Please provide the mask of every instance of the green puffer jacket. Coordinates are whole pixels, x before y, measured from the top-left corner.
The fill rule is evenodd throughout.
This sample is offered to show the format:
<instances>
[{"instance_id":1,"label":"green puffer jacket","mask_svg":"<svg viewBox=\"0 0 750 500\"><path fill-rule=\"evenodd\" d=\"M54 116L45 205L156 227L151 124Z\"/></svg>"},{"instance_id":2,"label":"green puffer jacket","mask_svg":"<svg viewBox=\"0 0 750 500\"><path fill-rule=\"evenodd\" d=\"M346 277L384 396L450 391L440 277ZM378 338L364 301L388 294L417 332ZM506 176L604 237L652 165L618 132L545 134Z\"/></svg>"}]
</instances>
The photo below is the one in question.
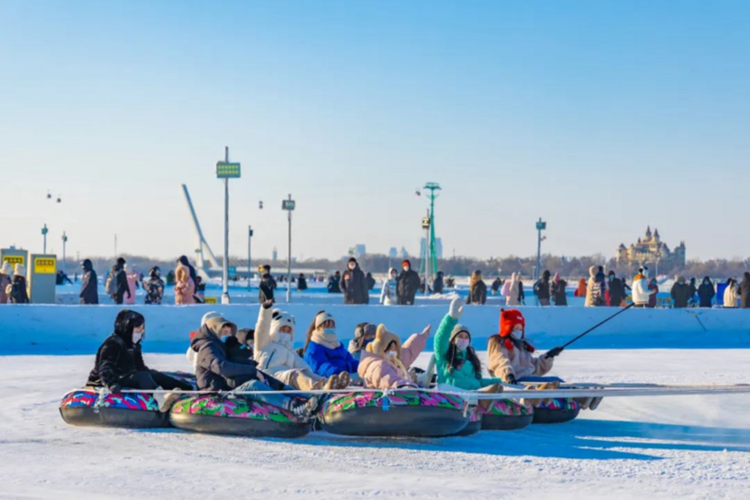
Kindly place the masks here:
<instances>
[{"instance_id":1,"label":"green puffer jacket","mask_svg":"<svg viewBox=\"0 0 750 500\"><path fill-rule=\"evenodd\" d=\"M503 381L499 378L477 378L472 364L468 361L462 364L460 369L453 369L446 358L449 347L451 333L459 321L446 314L440 325L434 339L435 361L438 383L447 384L466 390L475 390ZM465 351L458 354L459 358L466 355Z\"/></svg>"}]
</instances>

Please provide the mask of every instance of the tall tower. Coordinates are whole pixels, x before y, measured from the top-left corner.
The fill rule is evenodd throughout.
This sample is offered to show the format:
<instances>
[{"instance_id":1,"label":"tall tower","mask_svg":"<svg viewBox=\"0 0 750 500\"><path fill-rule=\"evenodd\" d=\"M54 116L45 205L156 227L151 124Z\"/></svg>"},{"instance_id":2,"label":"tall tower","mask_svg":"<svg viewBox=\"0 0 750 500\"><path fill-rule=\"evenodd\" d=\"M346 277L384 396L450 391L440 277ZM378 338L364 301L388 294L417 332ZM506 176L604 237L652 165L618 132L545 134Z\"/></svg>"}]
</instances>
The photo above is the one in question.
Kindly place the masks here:
<instances>
[{"instance_id":1,"label":"tall tower","mask_svg":"<svg viewBox=\"0 0 750 500\"><path fill-rule=\"evenodd\" d=\"M423 274L425 270L426 261L429 260L429 270L431 275L435 276L438 270L437 255L435 232L435 214L434 210L435 200L440 194L436 192L441 190L439 183L429 182L422 189L429 191L430 209L430 219L429 240L425 246L425 249L429 248L429 254L428 259L425 259L424 251L421 257L420 274Z\"/></svg>"}]
</instances>

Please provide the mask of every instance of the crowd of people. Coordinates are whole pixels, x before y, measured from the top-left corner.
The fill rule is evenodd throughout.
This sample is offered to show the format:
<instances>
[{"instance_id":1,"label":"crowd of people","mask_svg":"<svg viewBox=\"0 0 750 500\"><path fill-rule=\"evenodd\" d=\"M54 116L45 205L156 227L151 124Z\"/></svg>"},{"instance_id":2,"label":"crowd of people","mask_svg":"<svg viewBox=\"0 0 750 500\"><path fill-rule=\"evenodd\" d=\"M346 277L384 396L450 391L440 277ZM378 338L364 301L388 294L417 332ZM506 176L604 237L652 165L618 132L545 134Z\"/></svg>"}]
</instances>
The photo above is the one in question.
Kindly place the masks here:
<instances>
[{"instance_id":1,"label":"crowd of people","mask_svg":"<svg viewBox=\"0 0 750 500\"><path fill-rule=\"evenodd\" d=\"M459 323L464 309L464 300L454 298L434 337L435 354L426 372L411 366L424 349L431 335L430 325L403 341L383 324L361 323L356 326L353 339L346 348L339 338L334 316L325 309L316 313L307 329L303 347L295 351L296 319L289 312L274 308L270 299L260 305L258 318L254 329L238 329L237 324L215 312L205 314L198 329L189 334L188 358L194 369L197 389L203 391L253 392L253 398L287 409L302 419L309 419L325 400L327 391L345 389L352 386L376 389L435 387L443 391L469 391L500 392L503 384L516 384L548 373L563 348L555 348L542 355L535 355L533 346L525 339L525 318L518 309L501 310L499 332L488 338L489 370L485 371L473 346L470 328ZM123 388L153 390L162 411L167 411L182 391L191 390L192 385L147 367L143 359L142 348L146 335L146 318L140 313L124 308L116 317L113 332L99 348L87 385L119 393ZM299 393L279 393L280 389Z\"/></svg>"}]
</instances>

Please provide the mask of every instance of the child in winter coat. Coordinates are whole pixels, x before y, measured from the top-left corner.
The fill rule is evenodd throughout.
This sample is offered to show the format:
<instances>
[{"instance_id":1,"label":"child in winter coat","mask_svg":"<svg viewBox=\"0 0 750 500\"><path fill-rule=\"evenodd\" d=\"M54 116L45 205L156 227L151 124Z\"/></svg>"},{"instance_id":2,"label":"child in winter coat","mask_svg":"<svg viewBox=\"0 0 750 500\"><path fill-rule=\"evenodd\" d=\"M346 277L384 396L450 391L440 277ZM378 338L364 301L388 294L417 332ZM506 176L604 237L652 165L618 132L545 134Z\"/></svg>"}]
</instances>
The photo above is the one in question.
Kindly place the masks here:
<instances>
[{"instance_id":1,"label":"child in winter coat","mask_svg":"<svg viewBox=\"0 0 750 500\"><path fill-rule=\"evenodd\" d=\"M545 355L538 357L532 356L535 351L534 347L525 340L525 320L521 312L515 309L501 310L500 317L500 333L490 337L488 341L488 366L490 372L509 384L516 384L526 378L533 376L544 376L552 369L554 357L561 352L563 348L555 348L549 351Z\"/></svg>"},{"instance_id":2,"label":"child in winter coat","mask_svg":"<svg viewBox=\"0 0 750 500\"><path fill-rule=\"evenodd\" d=\"M174 288L175 294L175 304L180 305L194 304L195 283L190 276L189 268L180 262L175 271L175 284Z\"/></svg>"},{"instance_id":3,"label":"child in winter coat","mask_svg":"<svg viewBox=\"0 0 750 500\"><path fill-rule=\"evenodd\" d=\"M149 279L142 282L142 287L145 293L145 304L151 304L158 305L162 303L165 285L163 280L160 277L160 268L156 266L149 271Z\"/></svg>"},{"instance_id":4,"label":"child in winter coat","mask_svg":"<svg viewBox=\"0 0 750 500\"><path fill-rule=\"evenodd\" d=\"M315 317L308 330L307 341L304 351L304 359L316 375L328 377L344 372L357 373L358 361L352 356L338 339L336 335L335 322L332 316L325 311L320 311Z\"/></svg>"},{"instance_id":5,"label":"child in winter coat","mask_svg":"<svg viewBox=\"0 0 750 500\"><path fill-rule=\"evenodd\" d=\"M402 387L417 387L416 383L408 373L409 368L423 350L430 333L429 325L419 334L414 334L402 345L398 336L386 330L385 326L381 324L377 329L375 340L367 346L360 362L358 372L365 384L365 388L386 389Z\"/></svg>"},{"instance_id":6,"label":"child in winter coat","mask_svg":"<svg viewBox=\"0 0 750 500\"><path fill-rule=\"evenodd\" d=\"M464 301L460 298L455 298L450 305L449 312L441 322L434 340L435 362L439 387L443 385L443 390L459 389L470 390L480 390L486 387L490 393L500 390L501 378L482 378L482 367L479 359L471 344L471 335L467 327L457 323L464 309Z\"/></svg>"},{"instance_id":7,"label":"child in winter coat","mask_svg":"<svg viewBox=\"0 0 750 500\"><path fill-rule=\"evenodd\" d=\"M360 361L362 353L368 345L375 340L376 332L376 326L371 323L364 322L359 324L355 328L355 337L349 342L348 350L357 361Z\"/></svg>"},{"instance_id":8,"label":"child in winter coat","mask_svg":"<svg viewBox=\"0 0 750 500\"><path fill-rule=\"evenodd\" d=\"M15 304L26 304L30 303L25 276L25 267L21 264L15 264L13 279L10 284L8 284L5 291L8 297L8 302Z\"/></svg>"},{"instance_id":9,"label":"child in winter coat","mask_svg":"<svg viewBox=\"0 0 750 500\"><path fill-rule=\"evenodd\" d=\"M398 279L398 271L394 268L389 268L389 279L384 281L381 292L380 303L384 305L397 305L398 303L397 291Z\"/></svg>"},{"instance_id":10,"label":"child in winter coat","mask_svg":"<svg viewBox=\"0 0 750 500\"><path fill-rule=\"evenodd\" d=\"M304 390L335 389L343 389L349 385L350 377L348 371L326 377L318 376L305 361L294 351L294 333L296 326L296 321L292 315L284 311L272 309L273 302L268 300L261 305L254 335L254 358L258 363L259 369L273 376L289 386Z\"/></svg>"}]
</instances>

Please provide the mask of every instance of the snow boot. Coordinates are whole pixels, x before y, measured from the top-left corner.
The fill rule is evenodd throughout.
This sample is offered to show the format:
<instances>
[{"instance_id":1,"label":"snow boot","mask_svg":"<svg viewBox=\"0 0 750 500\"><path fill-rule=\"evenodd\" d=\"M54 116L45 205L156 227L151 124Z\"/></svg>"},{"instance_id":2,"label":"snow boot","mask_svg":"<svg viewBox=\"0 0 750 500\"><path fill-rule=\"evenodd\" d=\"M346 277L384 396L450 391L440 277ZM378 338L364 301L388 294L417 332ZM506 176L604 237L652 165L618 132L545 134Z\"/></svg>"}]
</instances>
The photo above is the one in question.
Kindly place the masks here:
<instances>
[{"instance_id":1,"label":"snow boot","mask_svg":"<svg viewBox=\"0 0 750 500\"><path fill-rule=\"evenodd\" d=\"M172 406L175 402L181 398L181 389L177 388L169 392L156 392L152 395L159 405L159 411L163 413L169 412ZM160 387L155 390L159 391L164 390Z\"/></svg>"},{"instance_id":2,"label":"snow boot","mask_svg":"<svg viewBox=\"0 0 750 500\"><path fill-rule=\"evenodd\" d=\"M314 414L317 408L318 404L317 398L313 396L306 400L300 398L296 398L291 401L288 407L289 411L291 411L294 416L303 421L308 421Z\"/></svg>"},{"instance_id":3,"label":"snow boot","mask_svg":"<svg viewBox=\"0 0 750 500\"><path fill-rule=\"evenodd\" d=\"M351 378L348 372L341 372L337 377L336 389L343 390L341 389L346 389L349 385L351 381Z\"/></svg>"}]
</instances>

